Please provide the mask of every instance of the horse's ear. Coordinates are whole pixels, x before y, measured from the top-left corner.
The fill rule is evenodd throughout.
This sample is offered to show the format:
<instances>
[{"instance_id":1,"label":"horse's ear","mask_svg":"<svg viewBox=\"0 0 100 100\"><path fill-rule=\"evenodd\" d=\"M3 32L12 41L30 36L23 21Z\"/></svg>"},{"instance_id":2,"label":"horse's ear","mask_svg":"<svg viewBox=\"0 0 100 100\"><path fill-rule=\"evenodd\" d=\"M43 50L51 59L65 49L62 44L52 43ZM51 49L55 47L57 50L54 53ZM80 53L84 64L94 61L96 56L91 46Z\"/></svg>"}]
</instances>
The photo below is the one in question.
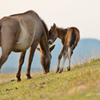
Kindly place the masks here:
<instances>
[{"instance_id":1,"label":"horse's ear","mask_svg":"<svg viewBox=\"0 0 100 100\"><path fill-rule=\"evenodd\" d=\"M53 47L50 47L50 52L54 49L55 45L51 46Z\"/></svg>"},{"instance_id":2,"label":"horse's ear","mask_svg":"<svg viewBox=\"0 0 100 100\"><path fill-rule=\"evenodd\" d=\"M40 48L37 48L38 51L40 51Z\"/></svg>"},{"instance_id":3,"label":"horse's ear","mask_svg":"<svg viewBox=\"0 0 100 100\"><path fill-rule=\"evenodd\" d=\"M54 22L53 27L56 28L56 24Z\"/></svg>"}]
</instances>

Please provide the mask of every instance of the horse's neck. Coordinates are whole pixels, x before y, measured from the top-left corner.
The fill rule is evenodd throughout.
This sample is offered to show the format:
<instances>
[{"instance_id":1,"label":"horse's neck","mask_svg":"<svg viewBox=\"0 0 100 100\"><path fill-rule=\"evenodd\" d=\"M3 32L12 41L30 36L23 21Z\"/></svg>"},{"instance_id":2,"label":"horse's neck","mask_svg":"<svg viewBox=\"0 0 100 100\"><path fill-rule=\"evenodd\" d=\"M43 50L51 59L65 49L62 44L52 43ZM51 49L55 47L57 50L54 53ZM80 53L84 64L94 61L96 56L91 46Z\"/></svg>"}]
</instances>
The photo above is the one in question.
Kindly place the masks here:
<instances>
[{"instance_id":1,"label":"horse's neck","mask_svg":"<svg viewBox=\"0 0 100 100\"><path fill-rule=\"evenodd\" d=\"M56 28L57 32L58 38L60 38L62 42L62 44L64 44L65 38L66 33L67 35L67 30L60 28Z\"/></svg>"},{"instance_id":2,"label":"horse's neck","mask_svg":"<svg viewBox=\"0 0 100 100\"><path fill-rule=\"evenodd\" d=\"M41 39L39 44L40 46L42 54L43 53L48 53L49 51L49 47L47 39L47 36L45 34Z\"/></svg>"}]
</instances>

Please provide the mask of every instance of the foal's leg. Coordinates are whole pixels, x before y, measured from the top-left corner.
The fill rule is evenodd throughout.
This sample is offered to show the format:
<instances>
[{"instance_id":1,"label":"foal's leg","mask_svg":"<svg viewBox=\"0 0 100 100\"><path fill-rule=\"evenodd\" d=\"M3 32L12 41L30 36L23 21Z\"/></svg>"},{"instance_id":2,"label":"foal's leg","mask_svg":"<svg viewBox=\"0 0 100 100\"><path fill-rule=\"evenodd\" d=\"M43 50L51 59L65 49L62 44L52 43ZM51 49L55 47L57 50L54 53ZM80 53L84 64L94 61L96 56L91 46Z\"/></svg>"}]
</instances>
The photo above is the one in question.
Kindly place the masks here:
<instances>
[{"instance_id":1,"label":"foal's leg","mask_svg":"<svg viewBox=\"0 0 100 100\"><path fill-rule=\"evenodd\" d=\"M30 48L30 52L29 56L27 69L26 74L26 75L28 79L32 78L30 75L31 64L33 59L34 53L39 42L39 39L38 41L34 41L31 47Z\"/></svg>"},{"instance_id":2,"label":"foal's leg","mask_svg":"<svg viewBox=\"0 0 100 100\"><path fill-rule=\"evenodd\" d=\"M63 70L64 64L66 59L68 55L67 51L66 53L63 57L63 62L59 72L60 74Z\"/></svg>"},{"instance_id":3,"label":"foal's leg","mask_svg":"<svg viewBox=\"0 0 100 100\"><path fill-rule=\"evenodd\" d=\"M60 62L62 57L64 53L64 47L63 47L58 57L58 63L56 73L59 71Z\"/></svg>"},{"instance_id":4,"label":"foal's leg","mask_svg":"<svg viewBox=\"0 0 100 100\"><path fill-rule=\"evenodd\" d=\"M70 47L68 47L68 65L67 70L70 71L70 67L71 57L71 51L72 51Z\"/></svg>"},{"instance_id":5,"label":"foal's leg","mask_svg":"<svg viewBox=\"0 0 100 100\"><path fill-rule=\"evenodd\" d=\"M17 82L21 81L20 76L22 65L23 65L26 52L26 51L22 52L21 52L19 61L19 65L18 70L16 75L17 79Z\"/></svg>"}]
</instances>

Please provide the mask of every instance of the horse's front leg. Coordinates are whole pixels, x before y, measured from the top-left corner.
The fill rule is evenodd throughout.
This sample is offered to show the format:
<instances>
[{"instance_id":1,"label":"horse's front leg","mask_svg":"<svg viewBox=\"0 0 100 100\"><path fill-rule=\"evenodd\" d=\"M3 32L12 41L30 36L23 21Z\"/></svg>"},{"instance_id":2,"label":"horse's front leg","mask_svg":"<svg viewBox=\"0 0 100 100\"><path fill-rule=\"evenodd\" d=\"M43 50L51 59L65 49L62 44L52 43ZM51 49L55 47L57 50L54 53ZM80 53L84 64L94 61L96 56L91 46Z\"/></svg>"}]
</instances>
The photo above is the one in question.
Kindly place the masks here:
<instances>
[{"instance_id":1,"label":"horse's front leg","mask_svg":"<svg viewBox=\"0 0 100 100\"><path fill-rule=\"evenodd\" d=\"M20 76L22 65L23 65L26 52L25 50L25 52L21 52L19 61L19 65L18 70L16 75L17 79L17 82L21 81L21 77L20 79L21 74Z\"/></svg>"},{"instance_id":2,"label":"horse's front leg","mask_svg":"<svg viewBox=\"0 0 100 100\"><path fill-rule=\"evenodd\" d=\"M30 74L31 64L33 59L34 53L38 44L39 41L35 41L35 43L34 41L31 47L30 46L30 51L29 55L28 64L27 68L26 75L28 79L32 78Z\"/></svg>"},{"instance_id":3,"label":"horse's front leg","mask_svg":"<svg viewBox=\"0 0 100 100\"><path fill-rule=\"evenodd\" d=\"M60 62L62 57L64 53L64 47L63 47L58 57L58 62L56 72L56 74L59 70Z\"/></svg>"}]
</instances>

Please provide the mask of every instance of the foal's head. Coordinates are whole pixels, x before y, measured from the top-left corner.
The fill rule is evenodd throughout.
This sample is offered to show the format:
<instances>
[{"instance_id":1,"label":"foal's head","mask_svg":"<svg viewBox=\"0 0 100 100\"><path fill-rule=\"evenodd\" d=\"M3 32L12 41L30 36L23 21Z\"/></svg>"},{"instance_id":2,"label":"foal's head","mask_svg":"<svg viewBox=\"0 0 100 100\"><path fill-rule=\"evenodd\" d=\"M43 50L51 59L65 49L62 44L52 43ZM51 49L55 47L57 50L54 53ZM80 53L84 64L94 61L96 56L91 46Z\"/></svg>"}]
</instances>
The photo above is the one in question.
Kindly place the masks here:
<instances>
[{"instance_id":1,"label":"foal's head","mask_svg":"<svg viewBox=\"0 0 100 100\"><path fill-rule=\"evenodd\" d=\"M57 39L57 34L56 25L55 22L49 31L49 37L48 41L50 45Z\"/></svg>"}]
</instances>

